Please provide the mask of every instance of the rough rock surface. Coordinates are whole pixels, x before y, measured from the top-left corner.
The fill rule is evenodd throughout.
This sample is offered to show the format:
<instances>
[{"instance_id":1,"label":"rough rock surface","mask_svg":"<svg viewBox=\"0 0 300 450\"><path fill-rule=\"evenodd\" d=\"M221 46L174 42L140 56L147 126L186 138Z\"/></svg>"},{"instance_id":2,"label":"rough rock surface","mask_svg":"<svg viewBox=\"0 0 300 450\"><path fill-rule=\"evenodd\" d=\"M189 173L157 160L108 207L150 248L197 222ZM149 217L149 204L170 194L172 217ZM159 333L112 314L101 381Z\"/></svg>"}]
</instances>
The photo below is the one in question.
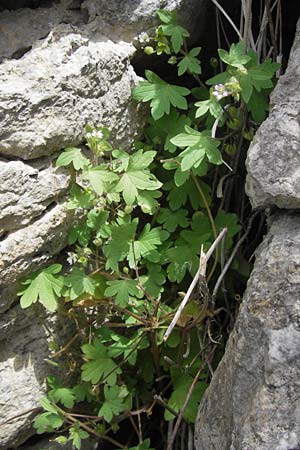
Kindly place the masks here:
<instances>
[{"instance_id":1,"label":"rough rock surface","mask_svg":"<svg viewBox=\"0 0 300 450\"><path fill-rule=\"evenodd\" d=\"M30 50L33 44L38 40L45 38L49 33L53 27L61 23L70 23L74 25L78 25L84 21L84 15L82 11L72 9L73 0L61 0L58 4L54 4L52 7L35 9L25 8L14 11L5 11L0 16L0 62L7 58L20 58L25 53Z\"/></svg>"},{"instance_id":2,"label":"rough rock surface","mask_svg":"<svg viewBox=\"0 0 300 450\"><path fill-rule=\"evenodd\" d=\"M236 325L227 345L226 351L200 407L195 430L195 450L281 450L298 449L300 445L300 405L299 401L300 383L300 280L300 215L280 213L273 218L270 230L257 252L255 267L250 278Z\"/></svg>"},{"instance_id":3,"label":"rough rock surface","mask_svg":"<svg viewBox=\"0 0 300 450\"><path fill-rule=\"evenodd\" d=\"M34 433L32 426L32 419L36 414L37 410L29 411L40 406L39 399L46 393L45 377L51 374L51 367L46 360L50 353L47 345L52 339L53 333L60 342L65 342L70 336L71 329L66 317L45 316L43 309L38 307L24 311L18 305L0 318L0 440L0 450L5 450L11 447L18 446ZM8 418L27 412L27 413L7 422ZM66 368L64 368L64 376L66 376ZM43 324L44 320L47 327Z\"/></svg>"},{"instance_id":4,"label":"rough rock surface","mask_svg":"<svg viewBox=\"0 0 300 450\"><path fill-rule=\"evenodd\" d=\"M39 161L39 166L26 164L21 161L0 161L0 237L6 232L10 232L16 229L23 228L35 219L41 216L50 205L57 201L57 197L65 193L69 185L69 176L61 170L48 165L48 161L44 161L45 166L41 164L43 161Z\"/></svg>"},{"instance_id":5,"label":"rough rock surface","mask_svg":"<svg viewBox=\"0 0 300 450\"><path fill-rule=\"evenodd\" d=\"M31 159L50 154L59 150L65 146L77 145L82 141L84 126L88 123L105 125L111 130L117 142L130 143L135 136L141 120L137 106L130 101L132 88L137 79L129 62L129 55L134 51L130 44L114 44L110 42L92 42L79 31L75 31L70 25L58 25L46 39L36 44L35 48L19 60L6 61L0 67L0 119L2 124L0 134L0 154L14 156L24 159Z\"/></svg>"},{"instance_id":6,"label":"rough rock surface","mask_svg":"<svg viewBox=\"0 0 300 450\"><path fill-rule=\"evenodd\" d=\"M247 167L248 175L246 185L246 190L253 207L263 207L276 206L280 208L300 208L300 110L299 106L300 100L300 20L299 20L294 44L290 56L287 71L280 79L271 97L272 111L269 117L261 126L248 152Z\"/></svg>"},{"instance_id":7,"label":"rough rock surface","mask_svg":"<svg viewBox=\"0 0 300 450\"><path fill-rule=\"evenodd\" d=\"M0 312L7 310L15 299L17 287L17 281L20 277L36 270L41 266L46 264L52 257L60 252L65 245L68 231L72 222L72 213L66 209L65 204L56 204L49 210L42 217L26 227L11 233L0 244Z\"/></svg>"},{"instance_id":8,"label":"rough rock surface","mask_svg":"<svg viewBox=\"0 0 300 450\"><path fill-rule=\"evenodd\" d=\"M72 215L66 211L63 201L70 180L63 171L55 169L49 155L66 146L79 144L82 140L83 128L86 123L107 125L114 133L115 141L129 145L141 128L143 117L131 100L131 89L137 78L129 62L129 57L135 49L129 44L115 44L110 41L91 42L86 33L73 25L61 24L54 28L44 40L35 43L32 50L18 60L5 61L0 66L0 102L1 136L0 153L4 158L0 162L0 244L0 311L7 310L15 297L17 279L44 264L65 246L67 233ZM21 14L22 10L4 14ZM39 15L40 9L31 11ZM13 156L19 160L12 161Z\"/></svg>"},{"instance_id":9,"label":"rough rock surface","mask_svg":"<svg viewBox=\"0 0 300 450\"><path fill-rule=\"evenodd\" d=\"M130 1L116 0L107 1L105 0L85 0L82 5L82 9L87 12L90 22L96 21L99 30L100 30L114 40L121 39L130 42L142 32L147 32L157 25L158 20L155 12L159 9L177 10L182 25L187 27L193 36L203 34L203 32L207 16L209 1L205 0L134 0Z\"/></svg>"}]
</instances>

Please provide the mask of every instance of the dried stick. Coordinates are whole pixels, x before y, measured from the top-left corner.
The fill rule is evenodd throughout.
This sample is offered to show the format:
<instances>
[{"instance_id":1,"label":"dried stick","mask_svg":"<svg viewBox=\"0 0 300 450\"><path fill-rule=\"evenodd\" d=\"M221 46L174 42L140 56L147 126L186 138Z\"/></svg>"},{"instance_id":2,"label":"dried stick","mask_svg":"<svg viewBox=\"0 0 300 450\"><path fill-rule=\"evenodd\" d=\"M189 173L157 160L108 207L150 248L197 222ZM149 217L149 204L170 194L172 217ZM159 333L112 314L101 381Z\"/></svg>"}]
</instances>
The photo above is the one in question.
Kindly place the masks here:
<instances>
[{"instance_id":1,"label":"dried stick","mask_svg":"<svg viewBox=\"0 0 300 450\"><path fill-rule=\"evenodd\" d=\"M178 413L165 402L160 395L154 395L154 399L166 409L175 417L179 416L178 415Z\"/></svg>"},{"instance_id":2,"label":"dried stick","mask_svg":"<svg viewBox=\"0 0 300 450\"><path fill-rule=\"evenodd\" d=\"M76 333L63 347L52 355L51 356L52 359L55 358L63 353L68 350L68 349L79 336L79 333Z\"/></svg>"},{"instance_id":3,"label":"dried stick","mask_svg":"<svg viewBox=\"0 0 300 450\"><path fill-rule=\"evenodd\" d=\"M139 441L139 445L142 444L142 439L141 435L133 418L130 414L129 416L129 419L132 425L134 430L137 435Z\"/></svg>"},{"instance_id":4,"label":"dried stick","mask_svg":"<svg viewBox=\"0 0 300 450\"><path fill-rule=\"evenodd\" d=\"M187 425L186 422L183 422L182 426L181 427L180 446L180 450L185 450L186 447L185 446L186 429Z\"/></svg>"},{"instance_id":5,"label":"dried stick","mask_svg":"<svg viewBox=\"0 0 300 450\"><path fill-rule=\"evenodd\" d=\"M188 392L183 405L178 416L170 439L168 439L168 443L167 450L172 450L173 444L176 436L183 417L183 415L189 402L190 398L202 371L209 360L213 354L215 350L216 349L213 349L208 356L201 365L194 378Z\"/></svg>"},{"instance_id":6,"label":"dried stick","mask_svg":"<svg viewBox=\"0 0 300 450\"><path fill-rule=\"evenodd\" d=\"M125 449L126 447L117 441L110 437L99 433L95 430L85 423L81 422L79 422L79 426L85 430L89 433L99 438L107 441L111 443L121 449ZM61 408L56 405L55 405L57 410L64 416L67 422L72 424L74 423L78 423L78 420L74 418L72 414L65 411Z\"/></svg>"},{"instance_id":7,"label":"dried stick","mask_svg":"<svg viewBox=\"0 0 300 450\"><path fill-rule=\"evenodd\" d=\"M194 449L193 440L193 430L191 425L189 423L188 428L188 450L192 450Z\"/></svg>"},{"instance_id":8,"label":"dried stick","mask_svg":"<svg viewBox=\"0 0 300 450\"><path fill-rule=\"evenodd\" d=\"M242 0L242 8L245 20L244 27L244 34L243 38L244 42L244 51L245 53L248 49L248 41L250 41L252 46L253 50L256 50L254 41L251 28L251 18L252 4L252 0Z\"/></svg>"},{"instance_id":9,"label":"dried stick","mask_svg":"<svg viewBox=\"0 0 300 450\"><path fill-rule=\"evenodd\" d=\"M267 7L265 4L263 16L261 21L259 34L256 41L257 52L259 60L261 59L262 47L264 38L266 34L265 30L268 24L268 16ZM270 8L272 14L274 8L277 6L279 10L280 6L280 1L276 0L275 0L273 4Z\"/></svg>"},{"instance_id":10,"label":"dried stick","mask_svg":"<svg viewBox=\"0 0 300 450\"><path fill-rule=\"evenodd\" d=\"M169 421L168 426L168 428L167 439L169 443L170 438L171 440L173 428L174 423L174 419L173 419Z\"/></svg>"},{"instance_id":11,"label":"dried stick","mask_svg":"<svg viewBox=\"0 0 300 450\"><path fill-rule=\"evenodd\" d=\"M228 21L237 34L240 40L244 39L243 38L238 29L230 17L223 8L217 1L218 0L211 0L217 8L218 8Z\"/></svg>"},{"instance_id":12,"label":"dried stick","mask_svg":"<svg viewBox=\"0 0 300 450\"><path fill-rule=\"evenodd\" d=\"M238 250L241 245L247 237L251 229L254 218L259 214L259 210L253 214L253 215L249 221L247 229L245 233L242 238L238 241L233 250L231 255L225 265L219 277L218 278L213 291L212 297L215 298L216 295L223 279L229 268Z\"/></svg>"},{"instance_id":13,"label":"dried stick","mask_svg":"<svg viewBox=\"0 0 300 450\"><path fill-rule=\"evenodd\" d=\"M272 16L270 4L270 0L265 0L266 7L268 19L269 28L270 32L271 39L273 48L274 48L274 57L275 61L278 54L277 42L276 41L274 26Z\"/></svg>"},{"instance_id":14,"label":"dried stick","mask_svg":"<svg viewBox=\"0 0 300 450\"><path fill-rule=\"evenodd\" d=\"M165 333L163 340L166 341L171 333L177 322L195 287L197 283L200 276L206 277L204 270L206 270L206 265L209 259L212 255L215 249L219 243L224 237L227 232L227 228L224 228L218 236L206 254L203 251L203 249L201 249L200 261L199 268L196 274L189 287L187 292L182 301L174 317Z\"/></svg>"},{"instance_id":15,"label":"dried stick","mask_svg":"<svg viewBox=\"0 0 300 450\"><path fill-rule=\"evenodd\" d=\"M216 24L216 32L217 38L218 48L221 48L221 44L220 27L220 21L219 12L217 8L215 8ZM223 62L224 61L220 60L220 69L222 73L224 70Z\"/></svg>"}]
</instances>

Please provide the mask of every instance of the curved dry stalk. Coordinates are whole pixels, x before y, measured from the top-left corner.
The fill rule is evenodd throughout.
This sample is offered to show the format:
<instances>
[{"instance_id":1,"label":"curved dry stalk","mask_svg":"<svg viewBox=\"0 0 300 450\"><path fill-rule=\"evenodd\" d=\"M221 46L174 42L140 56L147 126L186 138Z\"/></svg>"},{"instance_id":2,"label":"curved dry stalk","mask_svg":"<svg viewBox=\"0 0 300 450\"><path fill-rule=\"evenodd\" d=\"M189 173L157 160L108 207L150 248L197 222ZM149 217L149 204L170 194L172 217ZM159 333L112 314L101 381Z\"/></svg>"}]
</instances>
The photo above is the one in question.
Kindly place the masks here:
<instances>
[{"instance_id":1,"label":"curved dry stalk","mask_svg":"<svg viewBox=\"0 0 300 450\"><path fill-rule=\"evenodd\" d=\"M218 236L206 254L202 250L200 260L199 268L190 285L187 292L184 297L174 317L164 335L163 340L166 341L171 333L177 322L195 287L198 281L201 276L205 279L205 273L206 265L210 257L211 257L220 241L224 238L227 232L227 228L224 228Z\"/></svg>"},{"instance_id":2,"label":"curved dry stalk","mask_svg":"<svg viewBox=\"0 0 300 450\"><path fill-rule=\"evenodd\" d=\"M242 8L244 19L244 33L243 37L244 43L244 49L245 53L247 51L249 46L248 44L250 43L253 50L256 51L256 46L254 40L251 26L252 16L252 0L242 0Z\"/></svg>"},{"instance_id":3,"label":"curved dry stalk","mask_svg":"<svg viewBox=\"0 0 300 450\"><path fill-rule=\"evenodd\" d=\"M174 441L177 435L181 422L183 418L183 415L189 402L191 396L198 380L204 368L213 355L215 351L215 348L213 348L207 357L203 362L197 372L193 380L186 397L183 405L178 416L170 438L168 436L168 443L167 450L172 450Z\"/></svg>"},{"instance_id":4,"label":"curved dry stalk","mask_svg":"<svg viewBox=\"0 0 300 450\"><path fill-rule=\"evenodd\" d=\"M171 413L175 417L179 416L178 415L178 413L165 402L160 395L154 395L154 399L161 405Z\"/></svg>"},{"instance_id":5,"label":"curved dry stalk","mask_svg":"<svg viewBox=\"0 0 300 450\"><path fill-rule=\"evenodd\" d=\"M230 17L226 12L222 6L216 1L218 0L211 0L214 4L221 12L228 21L234 30L237 34L240 40L244 39L243 38L238 29Z\"/></svg>"},{"instance_id":6,"label":"curved dry stalk","mask_svg":"<svg viewBox=\"0 0 300 450\"><path fill-rule=\"evenodd\" d=\"M247 237L251 229L254 218L259 214L259 211L256 211L250 219L248 225L247 229L245 233L242 238L238 241L233 250L221 273L218 278L213 291L212 296L214 299L222 282L222 281L228 270L239 248L244 241Z\"/></svg>"},{"instance_id":7,"label":"curved dry stalk","mask_svg":"<svg viewBox=\"0 0 300 450\"><path fill-rule=\"evenodd\" d=\"M265 0L266 8L267 12L269 29L271 38L272 45L273 47L274 58L275 60L278 54L277 42L276 41L275 32L272 15L271 11L270 0Z\"/></svg>"}]
</instances>

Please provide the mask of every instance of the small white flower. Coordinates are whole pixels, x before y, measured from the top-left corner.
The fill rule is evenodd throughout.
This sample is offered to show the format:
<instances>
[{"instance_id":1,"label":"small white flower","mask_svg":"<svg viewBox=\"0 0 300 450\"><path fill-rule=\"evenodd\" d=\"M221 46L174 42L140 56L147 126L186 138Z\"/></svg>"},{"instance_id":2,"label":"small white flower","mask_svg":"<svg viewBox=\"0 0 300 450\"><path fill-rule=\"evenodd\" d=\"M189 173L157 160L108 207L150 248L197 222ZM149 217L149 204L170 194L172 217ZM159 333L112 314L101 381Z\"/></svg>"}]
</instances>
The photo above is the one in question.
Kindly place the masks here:
<instances>
[{"instance_id":1,"label":"small white flower","mask_svg":"<svg viewBox=\"0 0 300 450\"><path fill-rule=\"evenodd\" d=\"M212 93L212 94L218 101L230 95L231 95L226 88L225 85L221 84L218 84L214 86L214 90Z\"/></svg>"},{"instance_id":2,"label":"small white flower","mask_svg":"<svg viewBox=\"0 0 300 450\"><path fill-rule=\"evenodd\" d=\"M100 139L104 138L103 137L103 134L101 130L97 130L99 131L94 131L93 134L94 137Z\"/></svg>"},{"instance_id":3,"label":"small white flower","mask_svg":"<svg viewBox=\"0 0 300 450\"><path fill-rule=\"evenodd\" d=\"M215 84L215 89L218 91L222 92L225 88L226 87L222 84L217 84L216 86Z\"/></svg>"},{"instance_id":4,"label":"small white flower","mask_svg":"<svg viewBox=\"0 0 300 450\"><path fill-rule=\"evenodd\" d=\"M103 132L101 130L95 131L97 130L90 132L86 134L86 138L87 140L93 138L102 139L103 137Z\"/></svg>"},{"instance_id":5,"label":"small white flower","mask_svg":"<svg viewBox=\"0 0 300 450\"><path fill-rule=\"evenodd\" d=\"M71 265L75 264L78 260L78 255L76 253L72 252L68 252L67 254L68 254L67 262Z\"/></svg>"},{"instance_id":6,"label":"small white flower","mask_svg":"<svg viewBox=\"0 0 300 450\"><path fill-rule=\"evenodd\" d=\"M150 38L149 40L149 36L146 32L142 32L138 37L138 41L141 43L144 43L149 42Z\"/></svg>"}]
</instances>

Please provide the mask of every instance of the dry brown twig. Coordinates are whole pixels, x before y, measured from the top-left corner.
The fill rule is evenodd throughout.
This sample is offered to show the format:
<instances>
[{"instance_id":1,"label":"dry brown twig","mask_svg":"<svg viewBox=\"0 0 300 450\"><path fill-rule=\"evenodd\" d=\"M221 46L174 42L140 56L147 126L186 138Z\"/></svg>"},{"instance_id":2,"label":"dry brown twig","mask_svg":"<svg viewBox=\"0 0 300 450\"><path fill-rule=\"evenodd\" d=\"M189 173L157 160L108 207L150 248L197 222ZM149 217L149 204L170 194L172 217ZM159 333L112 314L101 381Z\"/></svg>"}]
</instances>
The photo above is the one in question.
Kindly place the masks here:
<instances>
[{"instance_id":1,"label":"dry brown twig","mask_svg":"<svg viewBox=\"0 0 300 450\"><path fill-rule=\"evenodd\" d=\"M165 450L172 450L174 441L178 432L179 427L183 418L183 415L189 402L190 398L198 380L203 370L207 363L212 357L215 351L215 346L210 352L206 359L204 360L196 374L189 389L188 393L186 397L183 405L179 413L174 427L171 436L168 435L168 442L167 449Z\"/></svg>"},{"instance_id":2,"label":"dry brown twig","mask_svg":"<svg viewBox=\"0 0 300 450\"><path fill-rule=\"evenodd\" d=\"M187 292L182 301L174 317L165 333L163 340L166 341L172 332L176 324L194 289L197 283L200 278L205 279L206 275L206 271L207 263L210 258L214 252L216 247L225 236L227 232L227 228L224 228L217 237L206 254L203 250L203 246L202 245L200 257L199 268L196 274L189 287Z\"/></svg>"}]
</instances>

